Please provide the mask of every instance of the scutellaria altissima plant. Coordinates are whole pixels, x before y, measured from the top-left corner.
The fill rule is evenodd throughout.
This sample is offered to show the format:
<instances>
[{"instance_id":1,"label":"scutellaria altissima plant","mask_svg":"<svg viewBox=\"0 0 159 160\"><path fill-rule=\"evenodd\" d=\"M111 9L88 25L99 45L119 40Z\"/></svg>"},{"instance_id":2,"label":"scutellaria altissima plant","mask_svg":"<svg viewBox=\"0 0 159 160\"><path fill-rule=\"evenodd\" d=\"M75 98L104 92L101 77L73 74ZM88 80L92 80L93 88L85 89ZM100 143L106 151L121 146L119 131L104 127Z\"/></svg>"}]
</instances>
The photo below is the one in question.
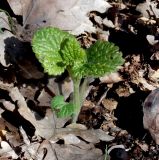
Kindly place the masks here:
<instances>
[{"instance_id":1,"label":"scutellaria altissima plant","mask_svg":"<svg viewBox=\"0 0 159 160\"><path fill-rule=\"evenodd\" d=\"M117 67L123 64L123 60L121 52L120 53L119 48L112 43L104 41L98 40L91 46L87 49L83 49L80 44L74 36L69 33L53 27L45 27L36 31L33 37L32 42L32 47L35 54L37 58L43 66L45 72L46 72L50 75L54 75L54 76L62 74L66 69L73 82L74 88L73 97L73 101L69 103L65 101L63 96L59 95L54 97L51 103L53 110L55 110L58 117L65 117L72 116L73 123L76 123L79 114L82 106L84 93L88 78L93 77L93 78L100 77L106 74L108 74L117 70ZM83 85L80 88L81 79L84 79Z\"/></svg>"}]
</instances>

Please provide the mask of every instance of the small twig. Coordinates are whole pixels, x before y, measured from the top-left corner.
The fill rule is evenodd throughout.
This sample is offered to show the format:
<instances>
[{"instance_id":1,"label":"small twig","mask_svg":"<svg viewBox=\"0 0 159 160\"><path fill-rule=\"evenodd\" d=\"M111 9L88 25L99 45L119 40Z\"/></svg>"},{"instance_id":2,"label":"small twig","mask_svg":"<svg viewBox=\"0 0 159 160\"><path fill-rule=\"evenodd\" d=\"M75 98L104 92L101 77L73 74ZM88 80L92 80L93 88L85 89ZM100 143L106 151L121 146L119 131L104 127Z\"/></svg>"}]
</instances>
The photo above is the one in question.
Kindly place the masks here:
<instances>
[{"instance_id":1,"label":"small twig","mask_svg":"<svg viewBox=\"0 0 159 160\"><path fill-rule=\"evenodd\" d=\"M106 97L107 93L108 92L110 88L108 88L103 94L97 104L99 106L104 98Z\"/></svg>"}]
</instances>

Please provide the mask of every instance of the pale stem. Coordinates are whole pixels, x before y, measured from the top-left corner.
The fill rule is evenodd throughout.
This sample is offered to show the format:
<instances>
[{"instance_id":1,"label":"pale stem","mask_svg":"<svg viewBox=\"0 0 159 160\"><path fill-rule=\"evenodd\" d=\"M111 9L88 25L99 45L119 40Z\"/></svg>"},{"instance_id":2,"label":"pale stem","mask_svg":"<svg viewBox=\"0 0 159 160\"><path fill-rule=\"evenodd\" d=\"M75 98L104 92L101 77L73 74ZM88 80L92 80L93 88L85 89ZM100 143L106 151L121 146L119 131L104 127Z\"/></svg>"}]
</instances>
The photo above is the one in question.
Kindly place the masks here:
<instances>
[{"instance_id":1,"label":"pale stem","mask_svg":"<svg viewBox=\"0 0 159 160\"><path fill-rule=\"evenodd\" d=\"M75 107L75 111L73 115L73 123L76 123L78 119L79 114L81 109L80 94L79 92L80 80L78 79L73 79L74 88L73 97L73 103Z\"/></svg>"}]
</instances>

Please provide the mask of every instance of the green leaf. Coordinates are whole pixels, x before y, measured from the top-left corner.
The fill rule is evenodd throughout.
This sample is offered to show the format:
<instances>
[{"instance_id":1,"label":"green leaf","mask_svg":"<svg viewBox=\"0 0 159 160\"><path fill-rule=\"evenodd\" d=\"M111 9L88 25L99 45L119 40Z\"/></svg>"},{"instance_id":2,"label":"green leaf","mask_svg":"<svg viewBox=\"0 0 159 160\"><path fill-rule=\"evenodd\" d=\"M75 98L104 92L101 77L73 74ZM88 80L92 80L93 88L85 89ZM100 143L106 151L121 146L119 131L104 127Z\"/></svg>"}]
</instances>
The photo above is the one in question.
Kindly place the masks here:
<instances>
[{"instance_id":1,"label":"green leaf","mask_svg":"<svg viewBox=\"0 0 159 160\"><path fill-rule=\"evenodd\" d=\"M64 97L62 96L56 96L52 99L51 104L51 108L56 111L57 117L62 118L71 116L74 112L74 105L71 103L66 102L64 101Z\"/></svg>"},{"instance_id":2,"label":"green leaf","mask_svg":"<svg viewBox=\"0 0 159 160\"><path fill-rule=\"evenodd\" d=\"M83 65L86 61L86 53L84 49L82 48L81 48L80 44L76 39L75 37L73 38L66 39L63 43L63 46L61 48L61 55L63 59L68 67L67 69L71 72L72 76L75 76L76 78L76 72L79 72L79 70ZM80 78L82 78L81 76Z\"/></svg>"},{"instance_id":3,"label":"green leaf","mask_svg":"<svg viewBox=\"0 0 159 160\"><path fill-rule=\"evenodd\" d=\"M56 96L52 99L51 104L52 109L61 109L66 103L64 100L64 96L58 95L60 96Z\"/></svg>"},{"instance_id":4,"label":"green leaf","mask_svg":"<svg viewBox=\"0 0 159 160\"><path fill-rule=\"evenodd\" d=\"M63 73L66 67L60 54L61 45L65 39L73 38L73 36L72 35L57 28L50 27L47 27L37 30L33 37L32 42L32 47L35 54L38 59L42 64L44 68L45 72L46 72L50 75L58 75L62 73Z\"/></svg>"},{"instance_id":5,"label":"green leaf","mask_svg":"<svg viewBox=\"0 0 159 160\"><path fill-rule=\"evenodd\" d=\"M66 39L64 42L62 47L61 48L61 53L62 57L66 63L67 65L72 66L76 65L76 61L78 63L84 63L86 59L86 54L84 50L85 49L82 49L79 43L76 39L75 36L74 38Z\"/></svg>"},{"instance_id":6,"label":"green leaf","mask_svg":"<svg viewBox=\"0 0 159 160\"><path fill-rule=\"evenodd\" d=\"M71 103L67 103L69 104L64 105L62 109L58 112L57 113L57 117L62 118L71 116L74 112L74 105Z\"/></svg>"},{"instance_id":7,"label":"green leaf","mask_svg":"<svg viewBox=\"0 0 159 160\"><path fill-rule=\"evenodd\" d=\"M98 41L89 48L86 50L87 54L87 61L80 70L81 70L81 75L82 73L84 77L99 77L105 75L103 74L108 74L108 73L116 71L118 66L122 65L124 61L122 57L122 53L118 50L120 49L112 43L98 40Z\"/></svg>"}]
</instances>

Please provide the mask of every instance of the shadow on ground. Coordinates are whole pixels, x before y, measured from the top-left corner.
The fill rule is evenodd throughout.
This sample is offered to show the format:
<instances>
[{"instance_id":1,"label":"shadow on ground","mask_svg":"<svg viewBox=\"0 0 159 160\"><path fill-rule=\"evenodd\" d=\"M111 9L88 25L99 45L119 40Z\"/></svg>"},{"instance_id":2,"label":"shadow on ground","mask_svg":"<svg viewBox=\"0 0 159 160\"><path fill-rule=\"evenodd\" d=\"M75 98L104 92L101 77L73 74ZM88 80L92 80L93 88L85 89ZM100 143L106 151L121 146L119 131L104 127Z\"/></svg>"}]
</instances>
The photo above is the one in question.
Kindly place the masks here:
<instances>
[{"instance_id":1,"label":"shadow on ground","mask_svg":"<svg viewBox=\"0 0 159 160\"><path fill-rule=\"evenodd\" d=\"M143 91L138 91L134 93L127 97L123 97L119 98L117 109L115 111L115 117L117 117L117 126L118 126L123 129L127 130L132 136L140 138L143 138L146 132L144 128L143 127L143 116L142 105L144 101L148 94Z\"/></svg>"}]
</instances>

